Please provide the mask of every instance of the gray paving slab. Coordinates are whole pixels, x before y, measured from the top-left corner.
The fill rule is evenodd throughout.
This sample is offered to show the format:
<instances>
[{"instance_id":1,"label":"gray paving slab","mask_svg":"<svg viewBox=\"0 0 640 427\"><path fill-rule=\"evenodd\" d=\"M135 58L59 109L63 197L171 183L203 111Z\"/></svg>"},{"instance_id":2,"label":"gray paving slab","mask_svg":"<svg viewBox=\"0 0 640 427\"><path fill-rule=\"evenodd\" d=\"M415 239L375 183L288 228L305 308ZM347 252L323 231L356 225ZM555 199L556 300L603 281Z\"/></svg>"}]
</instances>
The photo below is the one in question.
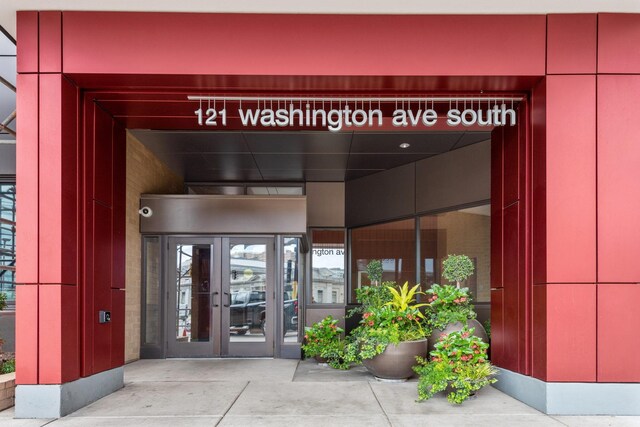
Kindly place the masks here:
<instances>
[{"instance_id":1,"label":"gray paving slab","mask_svg":"<svg viewBox=\"0 0 640 427\"><path fill-rule=\"evenodd\" d=\"M204 359L176 360L169 359L167 360L142 360L126 365L125 370L125 382L156 381L247 381L255 380L276 381L291 381L298 365L298 360L280 359Z\"/></svg>"},{"instance_id":2,"label":"gray paving slab","mask_svg":"<svg viewBox=\"0 0 640 427\"><path fill-rule=\"evenodd\" d=\"M71 414L70 417L104 417L157 416L223 416L248 383L242 381L234 382L220 382L140 382L127 384L124 388L94 403Z\"/></svg>"},{"instance_id":3,"label":"gray paving slab","mask_svg":"<svg viewBox=\"0 0 640 427\"><path fill-rule=\"evenodd\" d=\"M300 416L296 415L248 416L240 416L226 415L219 425L221 427L241 427L252 426L279 427L284 426L307 427L346 426L351 427L387 427L390 425L387 419L384 415L364 415L352 416L344 415L340 416L326 415L310 415Z\"/></svg>"},{"instance_id":4,"label":"gray paving slab","mask_svg":"<svg viewBox=\"0 0 640 427\"><path fill-rule=\"evenodd\" d=\"M144 427L161 427L165 426L170 427L179 427L183 426L196 427L212 427L217 425L221 418L219 417L110 417L106 418L90 417L66 417L47 425L49 426L82 427L135 427L139 426Z\"/></svg>"},{"instance_id":5,"label":"gray paving slab","mask_svg":"<svg viewBox=\"0 0 640 427\"><path fill-rule=\"evenodd\" d=\"M460 405L455 405L448 402L443 392L426 401L417 402L417 385L415 381L397 384L374 382L370 383L373 390L384 410L388 415L397 414L401 415L408 414L469 414L478 415L509 414L542 415L540 412L509 396L491 387L486 387L478 392L477 394Z\"/></svg>"},{"instance_id":6,"label":"gray paving slab","mask_svg":"<svg viewBox=\"0 0 640 427\"><path fill-rule=\"evenodd\" d=\"M640 427L640 416L552 416L552 418L569 427L598 427L602 426L621 427Z\"/></svg>"},{"instance_id":7,"label":"gray paving slab","mask_svg":"<svg viewBox=\"0 0 640 427\"><path fill-rule=\"evenodd\" d=\"M13 419L15 412L14 407L13 407L0 411L0 426L15 427L39 427L47 424L51 422L51 419Z\"/></svg>"},{"instance_id":8,"label":"gray paving slab","mask_svg":"<svg viewBox=\"0 0 640 427\"><path fill-rule=\"evenodd\" d=\"M296 415L300 416L313 415L348 415L352 416L365 415L384 415L368 383L362 382L342 382L338 383L316 382L280 382L276 383L260 382L251 382L230 409L228 415L232 416L245 415Z\"/></svg>"},{"instance_id":9,"label":"gray paving slab","mask_svg":"<svg viewBox=\"0 0 640 427\"><path fill-rule=\"evenodd\" d=\"M320 364L312 359L307 359L299 363L292 381L299 382L330 382L359 381L370 381L375 379L363 366L355 366L348 370L337 370L332 368L325 364Z\"/></svg>"},{"instance_id":10,"label":"gray paving slab","mask_svg":"<svg viewBox=\"0 0 640 427\"><path fill-rule=\"evenodd\" d=\"M551 427L555 426L562 427L561 423L556 421L545 415L531 415L521 414L509 415L503 414L497 415L455 414L431 414L429 415L390 415L389 417L391 422L394 427L460 427L494 427L498 426L511 427L520 426L547 427Z\"/></svg>"}]
</instances>

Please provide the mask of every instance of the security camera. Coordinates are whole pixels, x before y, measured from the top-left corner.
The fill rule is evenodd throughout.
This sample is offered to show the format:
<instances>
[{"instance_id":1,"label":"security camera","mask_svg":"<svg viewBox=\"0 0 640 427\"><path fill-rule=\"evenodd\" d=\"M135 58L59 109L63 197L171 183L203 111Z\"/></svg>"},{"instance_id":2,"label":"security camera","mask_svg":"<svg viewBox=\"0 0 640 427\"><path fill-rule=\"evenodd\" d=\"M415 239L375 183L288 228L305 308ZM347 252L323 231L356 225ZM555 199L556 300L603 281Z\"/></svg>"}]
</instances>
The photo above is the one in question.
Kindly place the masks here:
<instances>
[{"instance_id":1,"label":"security camera","mask_svg":"<svg viewBox=\"0 0 640 427\"><path fill-rule=\"evenodd\" d=\"M139 214L144 217L147 218L151 217L153 214L153 212L151 208L147 207L143 207L139 210Z\"/></svg>"}]
</instances>

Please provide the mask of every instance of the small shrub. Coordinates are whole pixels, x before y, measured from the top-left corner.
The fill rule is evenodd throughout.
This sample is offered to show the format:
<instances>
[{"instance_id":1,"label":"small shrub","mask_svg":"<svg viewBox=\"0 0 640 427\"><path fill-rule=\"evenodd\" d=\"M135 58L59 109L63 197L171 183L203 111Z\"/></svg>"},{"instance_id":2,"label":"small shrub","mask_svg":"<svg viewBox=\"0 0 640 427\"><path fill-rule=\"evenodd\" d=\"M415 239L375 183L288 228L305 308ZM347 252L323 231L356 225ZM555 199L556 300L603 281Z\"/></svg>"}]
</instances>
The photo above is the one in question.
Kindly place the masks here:
<instances>
[{"instance_id":1,"label":"small shrub","mask_svg":"<svg viewBox=\"0 0 640 427\"><path fill-rule=\"evenodd\" d=\"M449 255L443 262L443 269L442 276L449 281L456 283L456 287L460 288L462 282L472 275L474 272L474 267L473 263L469 257L465 255Z\"/></svg>"},{"instance_id":2,"label":"small shrub","mask_svg":"<svg viewBox=\"0 0 640 427\"><path fill-rule=\"evenodd\" d=\"M370 281L372 285L376 286L380 284L382 280L383 271L382 260L371 260L367 266L367 273Z\"/></svg>"}]
</instances>

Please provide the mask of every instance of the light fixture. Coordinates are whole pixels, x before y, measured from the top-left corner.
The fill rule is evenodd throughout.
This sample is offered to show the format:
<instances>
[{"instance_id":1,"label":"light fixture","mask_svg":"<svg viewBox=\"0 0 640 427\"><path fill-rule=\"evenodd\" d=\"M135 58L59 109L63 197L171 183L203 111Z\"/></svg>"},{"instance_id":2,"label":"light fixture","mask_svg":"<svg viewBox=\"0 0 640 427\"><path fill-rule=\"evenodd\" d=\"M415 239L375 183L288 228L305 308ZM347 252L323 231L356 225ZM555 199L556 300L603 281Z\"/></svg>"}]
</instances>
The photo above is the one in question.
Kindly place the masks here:
<instances>
[{"instance_id":1,"label":"light fixture","mask_svg":"<svg viewBox=\"0 0 640 427\"><path fill-rule=\"evenodd\" d=\"M403 143L402 143L398 146L402 149L406 149L410 147L410 144L405 142Z\"/></svg>"}]
</instances>

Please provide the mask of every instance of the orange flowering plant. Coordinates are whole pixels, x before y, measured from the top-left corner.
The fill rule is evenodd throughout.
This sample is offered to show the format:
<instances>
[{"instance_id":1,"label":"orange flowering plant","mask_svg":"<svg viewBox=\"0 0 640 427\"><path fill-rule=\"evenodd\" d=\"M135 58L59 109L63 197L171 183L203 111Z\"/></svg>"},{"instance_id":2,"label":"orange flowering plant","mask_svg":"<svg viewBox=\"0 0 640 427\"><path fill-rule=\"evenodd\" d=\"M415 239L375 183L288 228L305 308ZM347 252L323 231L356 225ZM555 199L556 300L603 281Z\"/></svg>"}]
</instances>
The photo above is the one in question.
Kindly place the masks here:
<instances>
[{"instance_id":1,"label":"orange flowering plant","mask_svg":"<svg viewBox=\"0 0 640 427\"><path fill-rule=\"evenodd\" d=\"M337 325L338 321L331 316L324 317L324 319L310 327L305 328L304 342L301 347L306 357L314 357L316 356L327 359L327 363L334 365L335 359L340 359L344 345L343 341L341 337L344 330Z\"/></svg>"}]
</instances>

